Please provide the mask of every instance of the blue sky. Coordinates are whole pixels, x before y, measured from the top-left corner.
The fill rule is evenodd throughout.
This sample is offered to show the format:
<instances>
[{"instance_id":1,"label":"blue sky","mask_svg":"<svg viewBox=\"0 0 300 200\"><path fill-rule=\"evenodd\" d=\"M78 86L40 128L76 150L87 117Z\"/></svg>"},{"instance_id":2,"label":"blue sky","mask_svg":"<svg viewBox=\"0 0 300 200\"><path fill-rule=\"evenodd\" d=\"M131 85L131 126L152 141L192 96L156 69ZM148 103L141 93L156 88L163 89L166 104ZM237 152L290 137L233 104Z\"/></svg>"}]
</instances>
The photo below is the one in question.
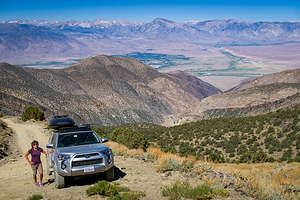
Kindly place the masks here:
<instances>
[{"instance_id":1,"label":"blue sky","mask_svg":"<svg viewBox=\"0 0 300 200\"><path fill-rule=\"evenodd\" d=\"M111 20L116 20L121 19L133 21L151 21L155 18L160 17L176 21L217 19L236 19L252 21L289 21L300 20L300 0L296 1L292 0L279 1L273 0L253 0L249 1L243 0L209 0L205 1L201 0L131 0L124 1L118 0L54 0L25 0L21 1L13 0L0 0L0 20L21 19L31 19L42 20L42 19L63 21L72 19L79 20L92 20L97 18L101 18Z\"/></svg>"}]
</instances>

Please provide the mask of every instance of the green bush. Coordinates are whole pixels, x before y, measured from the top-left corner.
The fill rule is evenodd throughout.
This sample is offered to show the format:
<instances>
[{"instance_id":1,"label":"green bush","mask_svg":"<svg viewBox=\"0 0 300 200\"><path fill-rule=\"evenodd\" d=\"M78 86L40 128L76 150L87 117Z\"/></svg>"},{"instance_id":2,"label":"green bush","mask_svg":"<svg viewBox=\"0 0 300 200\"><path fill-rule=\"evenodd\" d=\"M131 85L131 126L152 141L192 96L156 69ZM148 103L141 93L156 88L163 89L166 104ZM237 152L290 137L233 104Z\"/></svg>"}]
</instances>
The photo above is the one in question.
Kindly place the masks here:
<instances>
[{"instance_id":1,"label":"green bush","mask_svg":"<svg viewBox=\"0 0 300 200\"><path fill-rule=\"evenodd\" d=\"M174 200L178 200L184 198L202 200L211 199L215 197L225 197L229 195L229 192L222 188L212 188L210 185L206 184L201 184L194 187L191 186L188 182L176 181L176 182L170 185L164 186L161 191L162 195L165 197L169 197L169 199Z\"/></svg>"},{"instance_id":2,"label":"green bush","mask_svg":"<svg viewBox=\"0 0 300 200\"><path fill-rule=\"evenodd\" d=\"M118 194L118 188L115 186L106 181L99 181L96 185L89 187L86 192L87 192L88 196L94 195L99 194L97 195L109 196L113 196L117 194Z\"/></svg>"},{"instance_id":3,"label":"green bush","mask_svg":"<svg viewBox=\"0 0 300 200\"><path fill-rule=\"evenodd\" d=\"M115 196L109 198L109 200L138 200L141 198L139 197L144 197L145 195L145 193L143 192L126 192L119 194Z\"/></svg>"},{"instance_id":4,"label":"green bush","mask_svg":"<svg viewBox=\"0 0 300 200\"><path fill-rule=\"evenodd\" d=\"M129 128L116 128L112 133L112 140L124 145L131 149L134 149L141 148L145 150L146 150L149 144L147 140L145 139L144 135Z\"/></svg>"},{"instance_id":5,"label":"green bush","mask_svg":"<svg viewBox=\"0 0 300 200\"><path fill-rule=\"evenodd\" d=\"M44 112L42 112L39 108L32 106L28 106L30 107L27 107L21 116L21 118L24 122L25 121L32 119L41 121L44 120Z\"/></svg>"},{"instance_id":6,"label":"green bush","mask_svg":"<svg viewBox=\"0 0 300 200\"><path fill-rule=\"evenodd\" d=\"M93 186L89 187L86 191L87 195L89 196L96 195L100 195L104 196L109 197L110 200L137 200L146 195L144 192L130 191L130 189L126 187L121 186L117 183L110 183L104 180L102 180Z\"/></svg>"},{"instance_id":7,"label":"green bush","mask_svg":"<svg viewBox=\"0 0 300 200\"><path fill-rule=\"evenodd\" d=\"M28 200L39 200L43 199L43 196L38 194L33 194L32 196L28 197Z\"/></svg>"}]
</instances>

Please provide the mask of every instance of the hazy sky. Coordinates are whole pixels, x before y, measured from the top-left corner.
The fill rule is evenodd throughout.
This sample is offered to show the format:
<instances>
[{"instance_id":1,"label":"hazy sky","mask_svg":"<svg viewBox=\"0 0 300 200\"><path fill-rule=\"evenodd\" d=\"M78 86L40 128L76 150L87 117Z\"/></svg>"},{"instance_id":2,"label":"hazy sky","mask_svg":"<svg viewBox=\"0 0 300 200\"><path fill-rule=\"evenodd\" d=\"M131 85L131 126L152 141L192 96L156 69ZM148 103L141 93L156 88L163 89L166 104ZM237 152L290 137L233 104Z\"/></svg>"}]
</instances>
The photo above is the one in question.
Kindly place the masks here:
<instances>
[{"instance_id":1,"label":"hazy sky","mask_svg":"<svg viewBox=\"0 0 300 200\"><path fill-rule=\"evenodd\" d=\"M113 20L123 19L133 21L151 21L155 18L160 17L177 21L215 19L238 19L252 21L289 21L300 20L300 0L285 0L281 1L271 0L209 0L205 1L201 0L124 0L51 0L25 0L21 1L13 0L0 0L0 20L19 19L37 19L60 20L68 20L72 19L79 20L92 20L98 18Z\"/></svg>"}]
</instances>

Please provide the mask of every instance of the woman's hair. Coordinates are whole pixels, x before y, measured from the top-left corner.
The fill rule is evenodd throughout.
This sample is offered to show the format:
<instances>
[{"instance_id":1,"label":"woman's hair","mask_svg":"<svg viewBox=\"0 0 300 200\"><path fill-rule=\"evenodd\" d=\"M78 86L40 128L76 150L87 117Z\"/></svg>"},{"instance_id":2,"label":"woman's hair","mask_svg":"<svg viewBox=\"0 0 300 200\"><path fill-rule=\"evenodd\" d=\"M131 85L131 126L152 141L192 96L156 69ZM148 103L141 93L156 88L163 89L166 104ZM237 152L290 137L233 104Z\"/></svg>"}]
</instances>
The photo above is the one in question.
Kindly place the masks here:
<instances>
[{"instance_id":1,"label":"woman's hair","mask_svg":"<svg viewBox=\"0 0 300 200\"><path fill-rule=\"evenodd\" d=\"M33 140L31 144L32 148L33 148L34 145L40 146L39 145L38 141L34 140Z\"/></svg>"}]
</instances>

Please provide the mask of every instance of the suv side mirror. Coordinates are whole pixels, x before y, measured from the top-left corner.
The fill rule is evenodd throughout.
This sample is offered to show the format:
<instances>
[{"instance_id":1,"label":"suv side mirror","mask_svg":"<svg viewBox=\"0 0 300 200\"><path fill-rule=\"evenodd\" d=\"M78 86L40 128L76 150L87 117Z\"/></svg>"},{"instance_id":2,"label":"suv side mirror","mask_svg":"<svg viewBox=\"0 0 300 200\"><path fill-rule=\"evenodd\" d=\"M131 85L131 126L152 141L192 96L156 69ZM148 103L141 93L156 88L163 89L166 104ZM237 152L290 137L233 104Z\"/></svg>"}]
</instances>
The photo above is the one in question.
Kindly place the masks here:
<instances>
[{"instance_id":1,"label":"suv side mirror","mask_svg":"<svg viewBox=\"0 0 300 200\"><path fill-rule=\"evenodd\" d=\"M52 144L48 144L47 143L46 148L54 148L54 145Z\"/></svg>"},{"instance_id":2,"label":"suv side mirror","mask_svg":"<svg viewBox=\"0 0 300 200\"><path fill-rule=\"evenodd\" d=\"M108 142L108 139L104 137L101 139L102 143Z\"/></svg>"}]
</instances>

